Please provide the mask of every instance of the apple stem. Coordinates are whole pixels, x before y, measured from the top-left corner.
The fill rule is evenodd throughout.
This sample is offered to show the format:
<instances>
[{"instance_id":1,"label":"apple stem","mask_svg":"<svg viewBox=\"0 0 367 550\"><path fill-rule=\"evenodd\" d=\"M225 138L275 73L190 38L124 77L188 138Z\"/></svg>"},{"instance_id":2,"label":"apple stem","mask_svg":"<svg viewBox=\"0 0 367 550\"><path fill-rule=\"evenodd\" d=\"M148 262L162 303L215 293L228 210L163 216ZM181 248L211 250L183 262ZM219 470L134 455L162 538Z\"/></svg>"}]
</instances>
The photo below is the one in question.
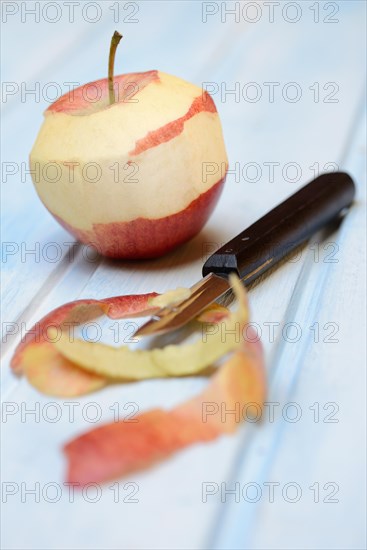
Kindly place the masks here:
<instances>
[{"instance_id":1,"label":"apple stem","mask_svg":"<svg viewBox=\"0 0 367 550\"><path fill-rule=\"evenodd\" d=\"M116 50L119 43L122 37L122 36L119 32L115 31L112 37L111 42L109 55L108 72L108 79L109 97L109 101L111 105L115 102L114 82L113 78L114 74L114 63Z\"/></svg>"}]
</instances>

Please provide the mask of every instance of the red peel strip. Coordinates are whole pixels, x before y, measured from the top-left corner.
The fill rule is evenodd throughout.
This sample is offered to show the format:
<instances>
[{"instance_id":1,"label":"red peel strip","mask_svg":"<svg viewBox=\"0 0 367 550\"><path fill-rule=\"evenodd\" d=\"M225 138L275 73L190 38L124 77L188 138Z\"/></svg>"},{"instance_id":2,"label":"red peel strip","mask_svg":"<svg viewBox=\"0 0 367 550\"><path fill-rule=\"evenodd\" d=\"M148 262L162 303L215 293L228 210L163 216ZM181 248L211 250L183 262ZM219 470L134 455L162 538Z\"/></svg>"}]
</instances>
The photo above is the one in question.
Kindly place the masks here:
<instances>
[{"instance_id":1,"label":"red peel strip","mask_svg":"<svg viewBox=\"0 0 367 550\"><path fill-rule=\"evenodd\" d=\"M135 316L141 316L150 315L158 309L150 306L150 300L159 295L155 292L138 295L129 295L113 297L100 300L89 299L79 300L67 303L53 310L36 323L28 332L17 347L11 361L11 366L14 372L20 374L22 371L22 354L26 347L31 344L39 344L49 341L47 337L47 329L53 327L60 328L63 324L74 322L80 324L99 317L104 314L113 319L131 318Z\"/></svg>"},{"instance_id":2,"label":"red peel strip","mask_svg":"<svg viewBox=\"0 0 367 550\"><path fill-rule=\"evenodd\" d=\"M64 327L71 322L75 326L99 317L104 314L113 319L119 319L150 315L158 309L150 305L150 300L159 294L149 292L148 294L119 296L100 300L85 299L72 302L63 305L49 313L34 325L17 347L11 361L11 367L16 374L25 374L31 384L44 393L56 396L72 397L93 391L107 384L107 379L102 376L85 371L63 357L48 339L47 330L51 327ZM31 347L38 360L28 364L24 352Z\"/></svg>"},{"instance_id":3,"label":"red peel strip","mask_svg":"<svg viewBox=\"0 0 367 550\"><path fill-rule=\"evenodd\" d=\"M129 474L152 465L168 457L177 451L194 443L210 441L226 433L233 433L239 425L239 418L232 414L226 415L224 422L220 407L230 410L237 406L241 409L246 403L255 403L261 408L265 398L265 380L261 346L259 342L244 342L243 346L231 356L212 378L208 387L198 396L169 411L157 409L138 415L136 423L119 422L107 424L96 428L74 439L63 448L68 460L67 482L77 483L81 486L91 482L98 483ZM208 403L212 407L209 411L205 409ZM203 409L207 414L203 416Z\"/></svg>"}]
</instances>

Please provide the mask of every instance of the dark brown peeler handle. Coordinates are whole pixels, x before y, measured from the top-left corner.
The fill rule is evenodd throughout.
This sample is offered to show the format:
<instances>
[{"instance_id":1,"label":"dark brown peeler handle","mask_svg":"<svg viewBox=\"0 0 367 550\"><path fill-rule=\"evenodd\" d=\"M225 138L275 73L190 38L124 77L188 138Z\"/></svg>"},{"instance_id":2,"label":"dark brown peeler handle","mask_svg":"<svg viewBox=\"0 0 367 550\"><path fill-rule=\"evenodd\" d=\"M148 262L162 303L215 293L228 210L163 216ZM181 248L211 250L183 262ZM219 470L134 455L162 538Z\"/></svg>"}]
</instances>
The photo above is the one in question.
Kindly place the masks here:
<instances>
[{"instance_id":1,"label":"dark brown peeler handle","mask_svg":"<svg viewBox=\"0 0 367 550\"><path fill-rule=\"evenodd\" d=\"M347 173L341 172L325 173L316 178L218 250L206 261L203 267L203 277L212 272L218 275L226 276L231 272L236 272L246 284L250 283L304 241L310 238L314 233L337 217L344 209L352 204L355 194L355 186L353 180Z\"/></svg>"}]
</instances>

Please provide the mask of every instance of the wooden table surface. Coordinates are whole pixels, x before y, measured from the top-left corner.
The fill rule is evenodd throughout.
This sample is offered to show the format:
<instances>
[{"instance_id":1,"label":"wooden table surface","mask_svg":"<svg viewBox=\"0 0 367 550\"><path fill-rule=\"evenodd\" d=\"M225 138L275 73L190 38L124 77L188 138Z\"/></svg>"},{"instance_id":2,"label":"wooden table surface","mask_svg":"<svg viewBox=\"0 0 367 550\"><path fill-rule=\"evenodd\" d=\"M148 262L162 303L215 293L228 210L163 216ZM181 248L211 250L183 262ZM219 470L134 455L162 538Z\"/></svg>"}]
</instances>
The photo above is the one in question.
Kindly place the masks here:
<instances>
[{"instance_id":1,"label":"wooden table surface","mask_svg":"<svg viewBox=\"0 0 367 550\"><path fill-rule=\"evenodd\" d=\"M2 2L3 139L2 144L2 317L3 339L2 374L2 543L4 549L326 549L365 549L365 261L365 36L366 2L357 0L332 2L209 2L207 1L73 2L74 15L66 2ZM250 291L251 309L265 348L268 379L268 404L262 423L245 424L235 435L184 450L155 468L119 481L114 490L104 485L99 500L92 502L95 493L71 496L64 484L65 463L60 449L66 440L94 426L82 411L92 403L103 413L100 422L113 419L113 404L135 402L141 411L156 406L171 407L199 391L207 383L201 378L158 380L111 387L76 400L75 418L70 420L70 401L43 396L9 371L9 360L23 332L47 312L67 301L86 297L97 298L189 286L199 277L206 253L228 240L323 170L348 170L359 188L356 203L339 228L319 233L292 258ZM68 90L68 83L83 83L105 76L109 39L115 27L125 35L116 58L117 73L158 69L210 87L221 117L231 170L220 203L201 234L177 251L155 262L116 262L90 256L50 216L37 197L27 170L28 155L42 121L43 111L55 97ZM52 406L62 414L58 421L52 422ZM137 503L128 497L135 486ZM61 497L55 501L55 486L60 488Z\"/></svg>"}]
</instances>

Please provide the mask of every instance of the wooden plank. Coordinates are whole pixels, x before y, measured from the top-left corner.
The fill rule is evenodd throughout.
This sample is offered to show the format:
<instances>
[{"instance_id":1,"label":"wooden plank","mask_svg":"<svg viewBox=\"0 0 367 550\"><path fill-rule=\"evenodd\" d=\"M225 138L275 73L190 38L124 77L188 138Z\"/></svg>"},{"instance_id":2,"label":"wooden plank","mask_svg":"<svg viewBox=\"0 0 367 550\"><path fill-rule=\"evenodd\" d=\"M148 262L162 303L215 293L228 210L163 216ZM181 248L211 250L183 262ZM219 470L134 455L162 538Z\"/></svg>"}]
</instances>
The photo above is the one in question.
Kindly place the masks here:
<instances>
[{"instance_id":1,"label":"wooden plank","mask_svg":"<svg viewBox=\"0 0 367 550\"><path fill-rule=\"evenodd\" d=\"M215 533L212 529L222 509L216 499L202 503L202 482L207 481L221 482L232 478L231 472L243 453L250 456L252 463L259 460L261 449L256 444L261 440L257 429L246 429L236 437L223 439L210 445L189 449L153 471L135 476L132 481L139 484L139 504L119 506L111 502L111 490L105 489L99 502L92 505L78 496L71 505L65 493L62 499L51 507L44 499L36 506L29 498L21 508L17 499L9 499L5 518L7 529L4 539L8 546L25 547L23 537L17 528L20 521L29 534L27 544L41 548L70 548L92 546L98 548L144 548L207 548ZM246 26L228 53L213 69L210 77L213 81L233 83L237 80L263 82L273 78L296 79L304 74L299 66L299 58L308 59L313 68L309 75L322 81L326 64L336 58L334 78L346 85L343 100L331 111L310 103L296 108L292 105L218 103L223 119L231 162L242 159L244 149L249 160L259 162L278 160L284 163L295 159L303 168L303 182L310 162L335 160L344 147L357 97L361 89L362 77L355 69L360 66L361 56L355 54L355 43L360 35L358 23L361 19L355 7L340 26L326 37L302 20L298 28L283 24ZM42 305L48 308L78 296L96 296L167 288L189 283L198 277L204 244L225 240L295 189L295 184L280 180L276 186L269 183L264 175L254 191L249 182L237 183L229 180L222 201L204 233L191 244L165 259L144 264L134 264L103 262L83 290L60 283L59 292L50 293ZM54 426L44 419L39 423L22 423L18 415L13 415L5 426L8 447L4 462L5 479L18 483L38 481L42 486L49 481L63 484L63 463L58 449L67 438L91 426L80 415L72 425L65 418ZM157 405L171 406L200 390L206 381L200 379L152 381L126 386L118 386L79 400L80 406L93 400L101 406L104 419L112 416L109 406L115 402L136 401L142 409ZM291 296L297 294L302 278L303 257L299 262L284 266L251 292L251 300L255 321L263 326L265 321L281 322L297 311L297 303L288 303ZM32 406L37 402L44 406L51 400L37 394L23 382L8 390L7 400ZM326 39L336 46L324 62L317 56ZM47 529L36 531L33 527L36 515L47 517ZM269 360L275 355L274 343L264 340ZM309 45L305 38L312 33L315 43L311 56L307 57ZM224 529L224 547L230 547L230 533ZM316 122L324 131L321 136L314 132ZM337 133L330 124L336 117L339 125ZM298 134L301 127L303 139L298 142L293 137ZM60 517L68 529L59 530ZM238 529L235 542L241 539ZM249 444L252 437L256 449ZM105 528L92 529L96 524ZM63 412L68 408L61 402ZM347 47L347 54L339 55ZM24 473L24 462L29 465ZM289 58L290 44L293 55ZM273 54L269 63L269 51Z\"/></svg>"}]
</instances>

